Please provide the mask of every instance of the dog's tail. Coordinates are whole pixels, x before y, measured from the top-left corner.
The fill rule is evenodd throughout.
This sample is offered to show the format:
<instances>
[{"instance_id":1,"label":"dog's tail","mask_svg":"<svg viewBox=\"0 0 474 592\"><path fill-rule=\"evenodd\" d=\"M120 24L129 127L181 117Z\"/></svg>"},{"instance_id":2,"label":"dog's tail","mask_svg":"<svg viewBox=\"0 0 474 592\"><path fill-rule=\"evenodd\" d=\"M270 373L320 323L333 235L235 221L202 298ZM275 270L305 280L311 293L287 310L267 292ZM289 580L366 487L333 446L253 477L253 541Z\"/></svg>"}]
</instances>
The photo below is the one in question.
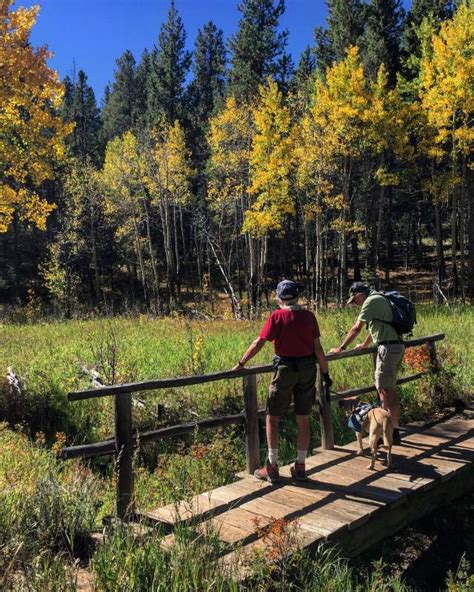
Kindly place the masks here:
<instances>
[{"instance_id":1,"label":"dog's tail","mask_svg":"<svg viewBox=\"0 0 474 592\"><path fill-rule=\"evenodd\" d=\"M393 431L393 424L391 416L388 413L383 419L382 424L383 430L383 434L384 446L388 448L392 447L391 446L391 442L389 442L388 436L388 432L392 433Z\"/></svg>"}]
</instances>

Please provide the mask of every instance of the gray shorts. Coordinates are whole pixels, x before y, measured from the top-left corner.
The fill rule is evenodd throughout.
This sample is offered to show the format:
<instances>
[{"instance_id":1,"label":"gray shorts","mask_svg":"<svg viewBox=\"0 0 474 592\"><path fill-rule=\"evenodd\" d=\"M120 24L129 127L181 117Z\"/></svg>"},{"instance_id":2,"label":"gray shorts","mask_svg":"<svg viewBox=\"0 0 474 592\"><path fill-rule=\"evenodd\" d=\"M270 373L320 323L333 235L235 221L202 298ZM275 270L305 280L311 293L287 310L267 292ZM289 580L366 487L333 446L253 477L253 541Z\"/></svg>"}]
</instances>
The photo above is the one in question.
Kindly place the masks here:
<instances>
[{"instance_id":1,"label":"gray shorts","mask_svg":"<svg viewBox=\"0 0 474 592\"><path fill-rule=\"evenodd\" d=\"M396 387L397 375L398 370L402 361L405 349L405 345L402 343L398 344L378 345L375 363L375 386L379 389L392 389Z\"/></svg>"}]
</instances>

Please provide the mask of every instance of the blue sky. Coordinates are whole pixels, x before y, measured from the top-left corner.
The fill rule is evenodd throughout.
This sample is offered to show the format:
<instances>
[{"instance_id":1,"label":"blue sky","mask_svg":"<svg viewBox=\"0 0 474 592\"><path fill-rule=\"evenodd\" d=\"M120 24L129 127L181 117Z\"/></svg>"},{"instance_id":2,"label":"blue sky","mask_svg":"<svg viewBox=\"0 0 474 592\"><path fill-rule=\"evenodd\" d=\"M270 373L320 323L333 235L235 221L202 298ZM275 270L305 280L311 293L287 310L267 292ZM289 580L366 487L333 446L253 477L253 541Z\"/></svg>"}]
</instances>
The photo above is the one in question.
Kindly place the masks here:
<instances>
[{"instance_id":1,"label":"blue sky","mask_svg":"<svg viewBox=\"0 0 474 592\"><path fill-rule=\"evenodd\" d=\"M16 5L28 6L38 3L41 8L37 22L32 31L31 40L34 46L46 44L55 55L50 61L50 65L59 71L61 78L81 68L85 71L96 94L100 98L107 82L112 81L115 61L126 49L130 49L138 60L144 48L151 49L157 40L161 23L166 19L170 0L42 0L35 2L31 0L17 0ZM211 19L223 30L226 38L236 31L240 14L237 9L238 0L175 0L176 6L183 20L187 34L187 46L192 50L198 29ZM282 27L289 30L289 49L295 60L308 44L312 44L312 34L315 26L325 23L326 8L324 0L287 0L285 13L281 20Z\"/></svg>"},{"instance_id":2,"label":"blue sky","mask_svg":"<svg viewBox=\"0 0 474 592\"><path fill-rule=\"evenodd\" d=\"M157 39L161 23L166 19L170 0L42 0L35 2L31 0L17 0L16 5L28 6L39 3L41 8L37 22L32 31L31 40L34 46L46 44L55 55L50 61L50 65L59 71L61 78L80 69L85 71L98 98L102 97L105 85L112 80L116 60L127 48L133 52L137 60L145 47L151 49ZM210 19L223 30L226 38L236 31L240 14L237 9L238 0L175 0L176 6L184 22L189 50L193 48L197 30ZM319 25L325 25L326 7L324 0L286 0L286 11L281 20L281 26L289 30L289 49L296 63L300 54L308 44L312 44L313 29Z\"/></svg>"}]
</instances>

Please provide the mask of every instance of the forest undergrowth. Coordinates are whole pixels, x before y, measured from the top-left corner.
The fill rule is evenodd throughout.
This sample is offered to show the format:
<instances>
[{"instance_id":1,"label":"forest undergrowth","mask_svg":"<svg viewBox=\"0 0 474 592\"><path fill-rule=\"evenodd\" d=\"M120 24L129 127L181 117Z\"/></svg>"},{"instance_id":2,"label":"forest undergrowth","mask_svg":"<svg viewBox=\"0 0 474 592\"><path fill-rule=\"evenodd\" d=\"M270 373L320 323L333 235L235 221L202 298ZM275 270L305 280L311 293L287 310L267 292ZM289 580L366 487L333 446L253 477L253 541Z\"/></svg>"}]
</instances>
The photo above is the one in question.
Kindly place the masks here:
<instances>
[{"instance_id":1,"label":"forest undergrowth","mask_svg":"<svg viewBox=\"0 0 474 592\"><path fill-rule=\"evenodd\" d=\"M92 442L110 437L113 423L112 401L107 398L80 402L67 402L67 391L91 387L92 375L106 384L225 370L233 366L263 321L156 319L143 316L136 318L118 318L2 326L4 338L0 347L0 367L19 381L5 383L0 394L0 498L0 583L8 590L74 590L78 566L87 566L97 590L179 590L183 581L189 582L189 590L235 590L231 575L216 569L216 558L223 550L212 532L189 545L190 532L183 530L170 551L160 546L165 533L156 532L137 547L132 544L129 532L111 529L96 552L92 533L102 531L104 517L113 514L115 496L113 463L105 457L86 463L58 460L56 455L65 444ZM144 446L135 459L137 505L144 510L183 499L231 481L245 465L244 436L241 427L230 427ZM441 368L435 382L431 376L401 388L403 422L420 419L473 394L473 354L470 346L474 332L474 313L467 307L443 307L419 306L415 337L444 331L446 339L437 346ZM384 561L362 574L346 562L326 553L312 559L293 548L290 557L273 562L258 556L252 565L255 590L405 590L400 574L392 573ZM142 430L243 410L241 379L198 386L137 394L133 422ZM370 356L332 363L331 370L336 391L372 382ZM337 345L356 315L355 310L321 312L318 316L325 350ZM428 368L429 354L423 347L407 351L402 374L410 374ZM295 425L290 416L282 424L281 461L288 462L294 458ZM353 439L337 406L333 407L336 442L343 444ZM452 586L472 585L467 560L449 576ZM269 363L272 355L269 345L255 358L255 364ZM263 405L269 375L262 375L258 383L260 401ZM312 447L319 444L318 421L312 418ZM291 535L283 539L291 546Z\"/></svg>"}]
</instances>

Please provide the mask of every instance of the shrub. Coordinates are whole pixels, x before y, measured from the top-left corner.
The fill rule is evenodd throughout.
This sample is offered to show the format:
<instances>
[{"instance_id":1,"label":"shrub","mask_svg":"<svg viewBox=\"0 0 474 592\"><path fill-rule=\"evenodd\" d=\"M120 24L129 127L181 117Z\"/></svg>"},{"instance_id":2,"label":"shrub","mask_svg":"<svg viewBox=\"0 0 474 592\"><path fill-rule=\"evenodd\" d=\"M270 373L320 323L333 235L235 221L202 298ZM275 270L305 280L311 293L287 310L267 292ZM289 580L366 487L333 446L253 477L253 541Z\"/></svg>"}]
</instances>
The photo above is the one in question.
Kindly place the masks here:
<instances>
[{"instance_id":1,"label":"shrub","mask_svg":"<svg viewBox=\"0 0 474 592\"><path fill-rule=\"evenodd\" d=\"M86 553L90 532L95 523L99 501L99 488L97 479L86 469L77 463L59 463L52 454L40 446L31 444L24 435L9 431L3 426L0 430L0 446L2 453L0 460L0 565L6 570L8 557L16 552L18 561L27 562L33 557L43 553Z\"/></svg>"},{"instance_id":2,"label":"shrub","mask_svg":"<svg viewBox=\"0 0 474 592\"><path fill-rule=\"evenodd\" d=\"M178 529L174 536L174 540L171 546L163 547L164 535L156 530L146 533L138 541L131 530L123 527L109 531L105 543L98 549L91 566L94 577L94 583L98 592L166 592L170 590L183 591L187 590L221 592L235 590L239 588L226 577L216 560L221 545L214 536L198 536L187 529Z\"/></svg>"}]
</instances>

